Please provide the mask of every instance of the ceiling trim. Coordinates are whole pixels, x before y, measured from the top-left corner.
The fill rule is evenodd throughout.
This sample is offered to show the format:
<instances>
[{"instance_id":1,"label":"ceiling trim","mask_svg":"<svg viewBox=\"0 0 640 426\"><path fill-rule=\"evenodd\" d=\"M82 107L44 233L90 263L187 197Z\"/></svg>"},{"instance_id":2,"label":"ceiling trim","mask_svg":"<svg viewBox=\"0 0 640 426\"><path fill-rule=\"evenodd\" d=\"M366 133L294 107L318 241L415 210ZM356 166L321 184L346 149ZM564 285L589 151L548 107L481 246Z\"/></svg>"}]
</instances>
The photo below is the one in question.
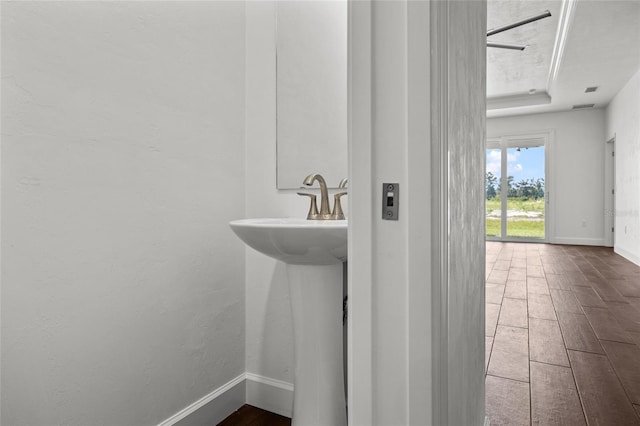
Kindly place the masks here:
<instances>
[{"instance_id":1,"label":"ceiling trim","mask_svg":"<svg viewBox=\"0 0 640 426\"><path fill-rule=\"evenodd\" d=\"M547 92L553 93L553 87L556 81L564 53L566 42L574 15L575 7L578 0L563 0L558 25L553 51L547 84Z\"/></svg>"},{"instance_id":2,"label":"ceiling trim","mask_svg":"<svg viewBox=\"0 0 640 426\"><path fill-rule=\"evenodd\" d=\"M534 93L526 93L512 94L503 96L487 97L487 110L504 109L528 106L545 105L551 103L551 98L546 91L537 91Z\"/></svg>"}]
</instances>

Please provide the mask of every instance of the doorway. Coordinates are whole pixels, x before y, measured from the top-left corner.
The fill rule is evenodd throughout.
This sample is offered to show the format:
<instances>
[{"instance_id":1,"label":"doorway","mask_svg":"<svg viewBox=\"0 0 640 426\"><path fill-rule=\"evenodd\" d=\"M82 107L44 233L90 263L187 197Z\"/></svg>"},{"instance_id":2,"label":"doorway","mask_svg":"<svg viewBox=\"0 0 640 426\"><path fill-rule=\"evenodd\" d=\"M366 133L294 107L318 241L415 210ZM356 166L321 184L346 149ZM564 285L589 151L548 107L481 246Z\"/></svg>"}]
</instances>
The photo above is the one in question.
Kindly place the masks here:
<instances>
[{"instance_id":1,"label":"doorway","mask_svg":"<svg viewBox=\"0 0 640 426\"><path fill-rule=\"evenodd\" d=\"M546 242L547 222L548 200L546 186L546 163L548 135L533 135L508 136L487 139L486 163L486 240L505 241L531 241Z\"/></svg>"},{"instance_id":2,"label":"doorway","mask_svg":"<svg viewBox=\"0 0 640 426\"><path fill-rule=\"evenodd\" d=\"M615 162L615 136L606 142L605 147L605 161L604 168L605 174L604 178L605 188L605 222L604 226L605 232L605 246L614 247L615 243L615 199L616 195L615 182L616 177Z\"/></svg>"}]
</instances>

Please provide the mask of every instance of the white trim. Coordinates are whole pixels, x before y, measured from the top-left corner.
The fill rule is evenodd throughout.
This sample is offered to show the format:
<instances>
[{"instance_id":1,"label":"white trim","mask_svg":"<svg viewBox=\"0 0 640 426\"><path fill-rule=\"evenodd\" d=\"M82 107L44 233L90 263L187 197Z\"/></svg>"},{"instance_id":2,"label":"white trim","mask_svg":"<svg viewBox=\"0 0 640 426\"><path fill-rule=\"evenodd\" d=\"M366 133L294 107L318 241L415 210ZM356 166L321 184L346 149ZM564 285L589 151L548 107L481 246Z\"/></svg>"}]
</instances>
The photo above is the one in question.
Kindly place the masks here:
<instances>
[{"instance_id":1,"label":"white trim","mask_svg":"<svg viewBox=\"0 0 640 426\"><path fill-rule=\"evenodd\" d=\"M374 205L373 197L372 118L372 9L371 0L349 0L348 49L348 132L349 182L350 194L347 198L349 207L348 248L348 288L349 304L347 326L347 376L348 425L374 425L373 408L373 288L373 220L370 213Z\"/></svg>"},{"instance_id":2,"label":"white trim","mask_svg":"<svg viewBox=\"0 0 640 426\"><path fill-rule=\"evenodd\" d=\"M215 424L223 420L246 403L284 416L291 417L293 409L293 400L294 384L252 373L245 372L200 399L157 425L160 426L172 426L178 424L189 424L189 418L204 407L213 403L214 407L209 407L206 420L208 423ZM242 397L233 401L233 394L243 386L245 387L241 391Z\"/></svg>"},{"instance_id":3,"label":"white trim","mask_svg":"<svg viewBox=\"0 0 640 426\"><path fill-rule=\"evenodd\" d=\"M449 50L449 7L448 2L432 2L430 17L432 54L431 61L431 109L430 113L431 129L431 203L431 274L432 297L431 304L427 309L431 308L432 332L432 356L431 367L433 372L432 399L432 424L448 424L449 371L448 298L449 290L448 261L448 235L449 231L448 194L449 159L448 154L448 133L447 129L449 104L448 90L449 80L448 56Z\"/></svg>"},{"instance_id":4,"label":"white trim","mask_svg":"<svg viewBox=\"0 0 640 426\"><path fill-rule=\"evenodd\" d=\"M614 247L614 252L625 258L635 264L639 266L640 266L640 257L636 256L636 255L628 251L617 246Z\"/></svg>"},{"instance_id":5,"label":"white trim","mask_svg":"<svg viewBox=\"0 0 640 426\"><path fill-rule=\"evenodd\" d=\"M610 247L615 247L615 194L611 191L615 189L615 135L604 143L604 227L603 231L604 235L605 246Z\"/></svg>"},{"instance_id":6,"label":"white trim","mask_svg":"<svg viewBox=\"0 0 640 426\"><path fill-rule=\"evenodd\" d=\"M410 1L407 4L407 123L407 179L410 184L406 186L405 192L406 196L408 239L407 267L408 289L406 296L408 330L408 358L406 375L408 379L407 424L416 425L432 424L433 400L433 372L428 361L434 349L432 327L432 292L429 283L432 265L427 260L431 258L431 168L423 165L433 163L429 141L431 130L430 116L431 82L431 45L430 32L431 6L430 2Z\"/></svg>"},{"instance_id":7,"label":"white trim","mask_svg":"<svg viewBox=\"0 0 640 426\"><path fill-rule=\"evenodd\" d=\"M552 99L546 91L539 91L532 94L528 93L514 94L490 97L487 98L487 110L496 110L514 108L527 106L546 105L550 104Z\"/></svg>"},{"instance_id":8,"label":"white trim","mask_svg":"<svg viewBox=\"0 0 640 426\"><path fill-rule=\"evenodd\" d=\"M552 93L553 91L553 87L557 78L560 67L564 54L564 50L573 18L574 14L576 0L563 0L559 20L558 28L554 44L552 57L547 84L547 92Z\"/></svg>"},{"instance_id":9,"label":"white trim","mask_svg":"<svg viewBox=\"0 0 640 426\"><path fill-rule=\"evenodd\" d=\"M556 234L556 211L555 206L557 205L555 196L556 192L555 167L555 130L552 129L544 131L548 136L545 145L545 200L546 204L545 209L545 242L549 242Z\"/></svg>"},{"instance_id":10,"label":"white trim","mask_svg":"<svg viewBox=\"0 0 640 426\"><path fill-rule=\"evenodd\" d=\"M157 426L171 426L186 418L208 404L212 402L245 381L246 374L243 373L233 379L180 411L162 422ZM242 406L242 404L229 411L229 407L219 413L219 416L223 416L219 420L211 419L212 425L221 420L222 420Z\"/></svg>"},{"instance_id":11,"label":"white trim","mask_svg":"<svg viewBox=\"0 0 640 426\"><path fill-rule=\"evenodd\" d=\"M604 246L604 238L586 238L564 237L555 237L552 242L553 244L574 245L581 245L600 246Z\"/></svg>"},{"instance_id":12,"label":"white trim","mask_svg":"<svg viewBox=\"0 0 640 426\"><path fill-rule=\"evenodd\" d=\"M541 244L548 243L548 241L539 238L517 237L512 237L504 238L492 236L488 236L484 239L487 241L490 241L510 243L530 243L534 244L538 243Z\"/></svg>"},{"instance_id":13,"label":"white trim","mask_svg":"<svg viewBox=\"0 0 640 426\"><path fill-rule=\"evenodd\" d=\"M294 391L294 385L291 383L275 379L260 375L252 373L247 372L245 375L246 379L264 384L273 387L292 392Z\"/></svg>"},{"instance_id":14,"label":"white trim","mask_svg":"<svg viewBox=\"0 0 640 426\"><path fill-rule=\"evenodd\" d=\"M292 417L293 408L294 386L293 384L283 381L251 373L246 373L246 403L268 411L288 417Z\"/></svg>"},{"instance_id":15,"label":"white trim","mask_svg":"<svg viewBox=\"0 0 640 426\"><path fill-rule=\"evenodd\" d=\"M529 131L513 133L502 133L495 135L487 135L487 141L497 142L500 143L503 139L507 139L511 141L519 141L519 143L525 143L530 140L535 146L535 139L538 139L547 137L553 133L555 129L543 129L538 131L533 132ZM525 145L521 145L524 147Z\"/></svg>"}]
</instances>

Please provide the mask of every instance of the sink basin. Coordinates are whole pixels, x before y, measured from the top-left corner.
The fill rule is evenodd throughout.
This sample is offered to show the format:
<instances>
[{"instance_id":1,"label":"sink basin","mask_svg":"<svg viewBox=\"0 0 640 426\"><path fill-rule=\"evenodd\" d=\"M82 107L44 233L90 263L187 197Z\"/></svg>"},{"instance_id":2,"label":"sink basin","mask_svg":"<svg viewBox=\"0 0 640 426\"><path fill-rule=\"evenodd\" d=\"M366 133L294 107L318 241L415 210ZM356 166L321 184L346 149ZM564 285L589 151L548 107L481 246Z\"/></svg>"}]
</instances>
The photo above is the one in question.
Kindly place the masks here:
<instances>
[{"instance_id":1,"label":"sink basin","mask_svg":"<svg viewBox=\"0 0 640 426\"><path fill-rule=\"evenodd\" d=\"M347 261L347 220L309 220L297 218L260 218L230 221L230 227L241 240L254 249L266 255L289 264L298 265L328 265L341 263Z\"/></svg>"}]
</instances>

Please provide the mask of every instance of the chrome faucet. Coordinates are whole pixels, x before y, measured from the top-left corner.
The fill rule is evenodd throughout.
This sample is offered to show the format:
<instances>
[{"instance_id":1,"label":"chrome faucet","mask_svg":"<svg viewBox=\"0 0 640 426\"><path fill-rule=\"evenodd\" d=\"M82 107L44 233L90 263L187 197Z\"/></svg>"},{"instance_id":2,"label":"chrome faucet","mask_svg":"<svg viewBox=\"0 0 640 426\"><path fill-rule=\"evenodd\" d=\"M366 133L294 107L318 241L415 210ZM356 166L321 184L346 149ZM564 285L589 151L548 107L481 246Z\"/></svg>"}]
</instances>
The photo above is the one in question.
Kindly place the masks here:
<instances>
[{"instance_id":1,"label":"chrome faucet","mask_svg":"<svg viewBox=\"0 0 640 426\"><path fill-rule=\"evenodd\" d=\"M333 212L330 212L328 193L326 182L324 178L318 173L308 175L302 183L307 186L312 186L315 181L319 182L321 193L320 212L318 209L316 199L316 195L312 194L299 192L298 195L309 197L311 203L307 218L309 220L344 220L345 218L341 207L340 200L342 196L347 194L347 192L338 193L334 195L334 207ZM346 179L344 179L339 183L344 186L339 186L342 188L346 187Z\"/></svg>"}]
</instances>

